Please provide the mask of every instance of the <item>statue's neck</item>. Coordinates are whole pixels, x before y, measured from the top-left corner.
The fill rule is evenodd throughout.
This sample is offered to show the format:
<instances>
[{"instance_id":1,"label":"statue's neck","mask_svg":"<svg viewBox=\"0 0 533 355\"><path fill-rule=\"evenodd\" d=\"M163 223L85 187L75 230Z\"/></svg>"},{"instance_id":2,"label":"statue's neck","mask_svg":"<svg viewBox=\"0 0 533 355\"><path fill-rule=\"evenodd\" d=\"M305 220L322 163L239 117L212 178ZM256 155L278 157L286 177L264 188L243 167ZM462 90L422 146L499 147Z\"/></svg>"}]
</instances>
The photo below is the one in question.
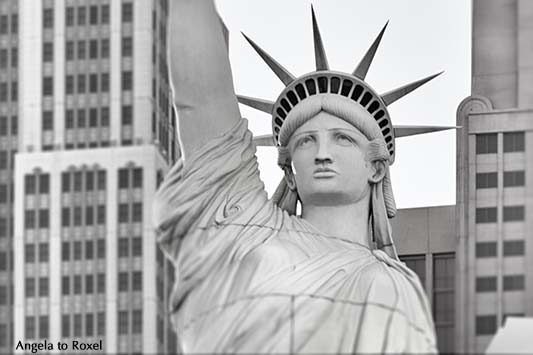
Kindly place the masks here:
<instances>
[{"instance_id":1,"label":"statue's neck","mask_svg":"<svg viewBox=\"0 0 533 355\"><path fill-rule=\"evenodd\" d=\"M328 235L364 245L369 247L369 209L370 195L353 204L332 206L312 205L307 205L302 207L302 218L311 224L320 231Z\"/></svg>"}]
</instances>

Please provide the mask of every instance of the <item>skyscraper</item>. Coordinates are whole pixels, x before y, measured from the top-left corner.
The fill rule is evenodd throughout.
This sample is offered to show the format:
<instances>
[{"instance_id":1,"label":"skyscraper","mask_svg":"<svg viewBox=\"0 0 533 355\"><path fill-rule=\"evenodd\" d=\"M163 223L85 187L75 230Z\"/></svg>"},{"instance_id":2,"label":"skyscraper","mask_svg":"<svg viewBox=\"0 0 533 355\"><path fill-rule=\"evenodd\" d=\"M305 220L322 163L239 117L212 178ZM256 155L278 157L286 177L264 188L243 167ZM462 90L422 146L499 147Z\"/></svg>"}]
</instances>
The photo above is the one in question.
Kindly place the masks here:
<instances>
[{"instance_id":1,"label":"skyscraper","mask_svg":"<svg viewBox=\"0 0 533 355\"><path fill-rule=\"evenodd\" d=\"M179 155L176 133L176 118L172 108L166 54L167 0L21 0L7 2L18 14L20 24L18 42L20 61L18 74L9 83L11 102L18 78L18 116L19 134L14 175L14 281L14 339L36 342L43 338L52 341L78 339L89 341L103 340L103 352L137 352L154 353L175 352L176 341L168 320L167 300L173 280L173 268L165 259L156 244L151 221L151 201L158 185L169 166ZM16 119L12 119L8 125L11 133Z\"/></svg>"},{"instance_id":2,"label":"skyscraper","mask_svg":"<svg viewBox=\"0 0 533 355\"><path fill-rule=\"evenodd\" d=\"M18 133L18 91L19 82L17 74L19 41L18 36L19 28L18 1L0 1L0 353L8 353L12 346L13 322L12 306L13 302L13 220L14 182L13 178L14 168L14 155L17 151Z\"/></svg>"},{"instance_id":3,"label":"skyscraper","mask_svg":"<svg viewBox=\"0 0 533 355\"><path fill-rule=\"evenodd\" d=\"M472 45L472 95L462 102L457 111L457 124L462 127L457 136L457 250L456 351L479 353L484 351L497 329L508 316L533 316L533 193L533 52L531 44L533 37L533 3L526 0L473 0Z\"/></svg>"}]
</instances>

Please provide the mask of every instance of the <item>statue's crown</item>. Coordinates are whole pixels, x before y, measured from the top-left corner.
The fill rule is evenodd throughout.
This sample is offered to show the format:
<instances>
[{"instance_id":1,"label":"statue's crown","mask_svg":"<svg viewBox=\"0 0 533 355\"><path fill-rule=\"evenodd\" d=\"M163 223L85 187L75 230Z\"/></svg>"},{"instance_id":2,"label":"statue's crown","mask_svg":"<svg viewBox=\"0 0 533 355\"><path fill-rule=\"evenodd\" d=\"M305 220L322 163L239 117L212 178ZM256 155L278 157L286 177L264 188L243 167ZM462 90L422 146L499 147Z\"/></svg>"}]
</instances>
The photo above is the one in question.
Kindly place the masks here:
<instances>
[{"instance_id":1,"label":"statue's crown","mask_svg":"<svg viewBox=\"0 0 533 355\"><path fill-rule=\"evenodd\" d=\"M242 34L259 55L286 86L275 102L241 95L237 95L239 102L272 115L272 144L279 145L279 134L286 117L293 108L309 96L324 93L344 96L361 105L376 121L380 128L393 162L395 154L395 137L426 133L451 128L453 127L409 126L392 126L387 106L441 74L442 72L424 78L392 90L383 94L378 94L369 84L364 81L367 73L388 23L383 28L355 69L351 74L338 72L330 70L313 8L311 8L313 28L316 71L301 76L296 78L287 70L247 36ZM269 145L268 138L263 136L256 140L259 145Z\"/></svg>"}]
</instances>

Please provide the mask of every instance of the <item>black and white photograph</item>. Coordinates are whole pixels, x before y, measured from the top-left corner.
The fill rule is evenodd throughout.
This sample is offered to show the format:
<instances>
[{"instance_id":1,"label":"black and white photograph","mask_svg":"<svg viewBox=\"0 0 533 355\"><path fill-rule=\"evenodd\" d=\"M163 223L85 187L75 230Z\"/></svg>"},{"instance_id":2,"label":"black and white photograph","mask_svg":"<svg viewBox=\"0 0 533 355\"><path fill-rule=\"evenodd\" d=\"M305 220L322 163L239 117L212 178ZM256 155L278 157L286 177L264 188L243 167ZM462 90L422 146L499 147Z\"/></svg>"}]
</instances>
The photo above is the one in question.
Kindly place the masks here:
<instances>
[{"instance_id":1,"label":"black and white photograph","mask_svg":"<svg viewBox=\"0 0 533 355\"><path fill-rule=\"evenodd\" d=\"M269 0L0 0L0 354L533 354L533 0Z\"/></svg>"}]
</instances>

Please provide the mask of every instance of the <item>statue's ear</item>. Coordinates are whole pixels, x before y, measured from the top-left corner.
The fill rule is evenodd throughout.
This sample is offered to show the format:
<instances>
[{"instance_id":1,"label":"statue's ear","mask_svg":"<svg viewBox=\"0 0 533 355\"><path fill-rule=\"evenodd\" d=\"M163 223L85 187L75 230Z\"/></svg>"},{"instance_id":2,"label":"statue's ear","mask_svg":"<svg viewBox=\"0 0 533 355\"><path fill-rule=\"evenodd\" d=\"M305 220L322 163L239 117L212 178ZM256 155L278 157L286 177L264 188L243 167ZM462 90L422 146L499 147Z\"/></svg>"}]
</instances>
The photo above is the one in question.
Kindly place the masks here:
<instances>
[{"instance_id":1,"label":"statue's ear","mask_svg":"<svg viewBox=\"0 0 533 355\"><path fill-rule=\"evenodd\" d=\"M370 172L369 174L368 181L371 183L379 183L385 176L387 167L385 161L381 160L374 160L370 162L371 166Z\"/></svg>"},{"instance_id":2,"label":"statue's ear","mask_svg":"<svg viewBox=\"0 0 533 355\"><path fill-rule=\"evenodd\" d=\"M284 170L285 178L287 185L291 191L296 191L296 183L294 173L291 167L285 167Z\"/></svg>"}]
</instances>

